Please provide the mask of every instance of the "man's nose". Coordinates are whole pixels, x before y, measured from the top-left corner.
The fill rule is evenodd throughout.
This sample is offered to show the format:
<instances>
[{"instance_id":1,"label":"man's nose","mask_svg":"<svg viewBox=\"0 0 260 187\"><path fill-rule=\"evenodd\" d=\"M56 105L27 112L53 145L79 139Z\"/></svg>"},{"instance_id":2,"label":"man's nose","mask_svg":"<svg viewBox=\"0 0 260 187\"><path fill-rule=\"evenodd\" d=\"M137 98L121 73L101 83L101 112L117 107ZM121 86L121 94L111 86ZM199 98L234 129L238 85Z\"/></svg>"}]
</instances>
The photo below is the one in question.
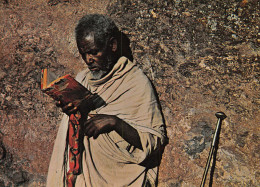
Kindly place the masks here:
<instances>
[{"instance_id":1,"label":"man's nose","mask_svg":"<svg viewBox=\"0 0 260 187\"><path fill-rule=\"evenodd\" d=\"M86 54L86 60L87 64L89 64L93 63L93 56L90 54Z\"/></svg>"}]
</instances>

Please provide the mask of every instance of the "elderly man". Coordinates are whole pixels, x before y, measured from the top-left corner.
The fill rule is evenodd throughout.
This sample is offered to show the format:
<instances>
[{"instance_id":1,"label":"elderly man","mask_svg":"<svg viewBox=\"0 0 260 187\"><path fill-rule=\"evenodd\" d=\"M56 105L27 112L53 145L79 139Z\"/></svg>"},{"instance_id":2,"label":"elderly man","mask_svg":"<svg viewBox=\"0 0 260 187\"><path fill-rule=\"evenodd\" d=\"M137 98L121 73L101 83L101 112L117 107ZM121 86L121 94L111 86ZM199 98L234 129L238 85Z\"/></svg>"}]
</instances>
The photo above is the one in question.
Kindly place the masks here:
<instances>
[{"instance_id":1,"label":"elderly man","mask_svg":"<svg viewBox=\"0 0 260 187\"><path fill-rule=\"evenodd\" d=\"M79 22L75 30L78 49L88 68L77 75L76 79L94 94L97 94L104 103L91 110L87 103L83 101L79 107L75 107L70 103L64 106L59 105L67 115L64 115L57 135L51 160L47 180L47 186L55 187L60 186L94 186L98 187L113 186L156 186L158 169L163 148L167 141L165 126L158 102L151 84L148 79L137 66L122 54L124 44L120 32L112 20L106 16L97 14L91 14L83 17ZM82 146L80 161L80 171L72 174L74 178L73 184L69 184L66 176L69 169L68 150L68 124L69 116L79 111L82 117L79 121L83 137L79 145Z\"/></svg>"}]
</instances>

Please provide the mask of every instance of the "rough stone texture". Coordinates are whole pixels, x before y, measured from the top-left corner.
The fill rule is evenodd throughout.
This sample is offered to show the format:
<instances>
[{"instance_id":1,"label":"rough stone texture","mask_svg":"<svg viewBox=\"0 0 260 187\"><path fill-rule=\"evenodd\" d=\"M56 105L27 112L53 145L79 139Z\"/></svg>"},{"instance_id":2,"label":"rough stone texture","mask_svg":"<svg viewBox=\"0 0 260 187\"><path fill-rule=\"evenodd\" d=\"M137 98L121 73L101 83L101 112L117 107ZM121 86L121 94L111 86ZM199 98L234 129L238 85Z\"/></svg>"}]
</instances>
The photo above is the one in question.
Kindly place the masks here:
<instances>
[{"instance_id":1,"label":"rough stone texture","mask_svg":"<svg viewBox=\"0 0 260 187\"><path fill-rule=\"evenodd\" d=\"M43 95L39 89L40 69L47 66L59 74L70 73L75 75L77 71L84 67L76 49L73 30L77 20L86 13L96 12L109 14L114 18L120 28L130 38L134 59L151 79L157 90L167 125L168 135L170 139L163 156L159 177L159 186L171 186L186 187L199 186L204 170L217 120L215 113L222 110L227 116L222 125L214 172L209 171L207 179L207 186L210 179L212 186L260 186L259 153L259 74L260 34L259 1L253 0L206 1L178 0L171 1L133 0L92 1L86 0L64 0L34 1L2 0L0 4L0 85L1 89L0 98L0 186L44 186L49 161L61 114L56 108L51 99Z\"/></svg>"},{"instance_id":2,"label":"rough stone texture","mask_svg":"<svg viewBox=\"0 0 260 187\"><path fill-rule=\"evenodd\" d=\"M0 183L4 183L6 187L11 185L38 186L44 186L46 175L54 141L57 132L60 113L51 99L44 95L40 90L40 72L42 68L48 67L60 75L67 73L75 74L83 65L79 57L74 40L74 28L77 21L86 13L90 13L99 12L104 13L106 9L106 1L78 1L74 0L70 1L40 1L36 0L32 1L23 1L12 0L8 1L0 1L0 60L1 64L0 69L0 84L1 90L0 101L1 105L0 110L0 131L1 143L0 156L1 160L0 169Z\"/></svg>"}]
</instances>

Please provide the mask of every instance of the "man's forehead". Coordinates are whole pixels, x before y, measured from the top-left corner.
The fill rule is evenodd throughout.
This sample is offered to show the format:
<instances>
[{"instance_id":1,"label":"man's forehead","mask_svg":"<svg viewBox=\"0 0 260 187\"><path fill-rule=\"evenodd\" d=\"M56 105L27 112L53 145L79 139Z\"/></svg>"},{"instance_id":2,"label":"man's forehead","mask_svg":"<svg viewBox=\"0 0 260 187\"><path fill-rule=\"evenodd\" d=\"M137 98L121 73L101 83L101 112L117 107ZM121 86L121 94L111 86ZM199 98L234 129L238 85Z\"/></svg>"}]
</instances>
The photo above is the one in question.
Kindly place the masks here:
<instances>
[{"instance_id":1,"label":"man's forehead","mask_svg":"<svg viewBox=\"0 0 260 187\"><path fill-rule=\"evenodd\" d=\"M94 34L92 33L88 34L84 39L86 42L90 43L94 43L95 41Z\"/></svg>"},{"instance_id":2,"label":"man's forehead","mask_svg":"<svg viewBox=\"0 0 260 187\"><path fill-rule=\"evenodd\" d=\"M82 52L85 51L86 53L86 50L89 50L93 48L96 48L95 42L94 35L90 34L88 35L81 40L79 44L79 48Z\"/></svg>"}]
</instances>

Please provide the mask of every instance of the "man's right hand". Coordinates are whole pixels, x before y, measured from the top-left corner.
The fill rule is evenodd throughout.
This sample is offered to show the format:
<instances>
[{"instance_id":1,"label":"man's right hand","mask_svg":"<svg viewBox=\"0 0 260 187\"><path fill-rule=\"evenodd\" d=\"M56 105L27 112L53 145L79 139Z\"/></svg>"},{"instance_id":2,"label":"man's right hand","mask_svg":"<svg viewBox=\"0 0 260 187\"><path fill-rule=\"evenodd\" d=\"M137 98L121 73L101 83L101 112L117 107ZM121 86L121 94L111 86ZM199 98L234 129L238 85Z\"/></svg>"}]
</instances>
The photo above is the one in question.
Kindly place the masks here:
<instances>
[{"instance_id":1,"label":"man's right hand","mask_svg":"<svg viewBox=\"0 0 260 187\"><path fill-rule=\"evenodd\" d=\"M72 103L63 104L61 101L58 101L56 104L57 107L61 108L63 112L69 116L72 114L74 114L78 112L79 111L82 117L83 118L87 117L87 116L91 109L90 110L90 105L94 105L91 103L90 104L91 100L85 99L83 99L78 107L76 106Z\"/></svg>"},{"instance_id":2,"label":"man's right hand","mask_svg":"<svg viewBox=\"0 0 260 187\"><path fill-rule=\"evenodd\" d=\"M78 112L79 111L82 117L87 117L87 116L90 111L100 107L106 104L103 99L99 96L95 94L90 97L85 97L87 98L82 99L79 105L80 106L76 106L72 104L74 103L69 103L65 104L60 101L59 100L56 104L56 106L61 108L63 112L70 116L70 115Z\"/></svg>"},{"instance_id":3,"label":"man's right hand","mask_svg":"<svg viewBox=\"0 0 260 187\"><path fill-rule=\"evenodd\" d=\"M78 111L78 107L75 107L73 104L73 103L64 104L60 102L62 101L58 101L56 104L56 106L61 108L63 112L67 114L69 116L72 114L76 113Z\"/></svg>"}]
</instances>

